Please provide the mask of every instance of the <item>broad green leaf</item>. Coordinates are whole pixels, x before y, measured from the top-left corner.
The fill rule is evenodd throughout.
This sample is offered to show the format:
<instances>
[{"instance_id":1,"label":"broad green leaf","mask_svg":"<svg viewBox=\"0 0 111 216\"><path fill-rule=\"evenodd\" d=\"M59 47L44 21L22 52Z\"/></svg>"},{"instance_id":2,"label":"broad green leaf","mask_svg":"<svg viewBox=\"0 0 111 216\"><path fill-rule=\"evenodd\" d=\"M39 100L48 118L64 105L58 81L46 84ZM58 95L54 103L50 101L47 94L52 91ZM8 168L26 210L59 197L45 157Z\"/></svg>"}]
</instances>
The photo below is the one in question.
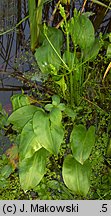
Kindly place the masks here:
<instances>
[{"instance_id":1,"label":"broad green leaf","mask_svg":"<svg viewBox=\"0 0 111 216\"><path fill-rule=\"evenodd\" d=\"M100 48L100 46L99 39L95 39L94 43L93 43L92 47L90 47L84 50L83 51L84 60L87 61L94 61L94 60L97 56L99 52Z\"/></svg>"},{"instance_id":2,"label":"broad green leaf","mask_svg":"<svg viewBox=\"0 0 111 216\"><path fill-rule=\"evenodd\" d=\"M46 149L51 153L54 153L56 148L56 146L53 146L53 143L50 131L50 128L49 115L42 111L39 111L35 113L33 117L33 129L35 134L36 134L38 142L42 146Z\"/></svg>"},{"instance_id":3,"label":"broad green leaf","mask_svg":"<svg viewBox=\"0 0 111 216\"><path fill-rule=\"evenodd\" d=\"M30 100L29 98L30 97L22 94L15 94L17 95L13 95L11 98L11 99L13 110L14 111L23 106L28 105L32 102Z\"/></svg>"},{"instance_id":4,"label":"broad green leaf","mask_svg":"<svg viewBox=\"0 0 111 216\"><path fill-rule=\"evenodd\" d=\"M36 50L35 57L40 68L43 73L47 73L47 74L51 73L52 69L51 65L53 65L54 69L55 67L58 72L61 62L61 61L58 56L55 52L54 50L49 43L46 38L45 38L43 42L42 46L37 49ZM48 27L47 34L48 37L50 41L53 45L59 55L61 56L61 53L60 53L63 40L63 36L61 31L55 28Z\"/></svg>"},{"instance_id":5,"label":"broad green leaf","mask_svg":"<svg viewBox=\"0 0 111 216\"><path fill-rule=\"evenodd\" d=\"M1 177L0 175L0 189L2 189L9 185L9 181L4 177Z\"/></svg>"},{"instance_id":6,"label":"broad green leaf","mask_svg":"<svg viewBox=\"0 0 111 216\"><path fill-rule=\"evenodd\" d=\"M32 189L37 185L38 185L41 180L43 177L45 173L46 164L46 160L48 153L44 148L41 148L41 149L34 153L34 155L30 158L20 161L19 166L19 171L20 183L23 190L28 190Z\"/></svg>"},{"instance_id":7,"label":"broad green leaf","mask_svg":"<svg viewBox=\"0 0 111 216\"><path fill-rule=\"evenodd\" d=\"M7 122L8 115L6 111L5 110L4 108L3 110L1 103L0 105L0 129L3 129Z\"/></svg>"},{"instance_id":8,"label":"broad green leaf","mask_svg":"<svg viewBox=\"0 0 111 216\"><path fill-rule=\"evenodd\" d=\"M53 105L52 104L48 104L46 105L45 106L45 110L50 111L50 113L53 108Z\"/></svg>"},{"instance_id":9,"label":"broad green leaf","mask_svg":"<svg viewBox=\"0 0 111 216\"><path fill-rule=\"evenodd\" d=\"M0 175L5 178L8 178L13 171L13 168L11 164L8 164L4 166L0 169Z\"/></svg>"},{"instance_id":10,"label":"broad green leaf","mask_svg":"<svg viewBox=\"0 0 111 216\"><path fill-rule=\"evenodd\" d=\"M53 124L57 125L60 125L62 120L62 114L59 108L54 107L50 113L50 120Z\"/></svg>"},{"instance_id":11,"label":"broad green leaf","mask_svg":"<svg viewBox=\"0 0 111 216\"><path fill-rule=\"evenodd\" d=\"M57 95L53 95L52 98L52 102L53 106L58 106L60 103L60 97Z\"/></svg>"},{"instance_id":12,"label":"broad green leaf","mask_svg":"<svg viewBox=\"0 0 111 216\"><path fill-rule=\"evenodd\" d=\"M65 104L64 103L60 103L58 106L58 107L60 111L64 111L65 109Z\"/></svg>"},{"instance_id":13,"label":"broad green leaf","mask_svg":"<svg viewBox=\"0 0 111 216\"><path fill-rule=\"evenodd\" d=\"M76 13L78 12L74 13L74 17L69 21L69 31L71 35L72 40L75 46L79 45L82 50L86 49L90 47L92 47L93 44L95 39L94 30L93 24L91 22L88 17L83 14L84 15L81 15Z\"/></svg>"},{"instance_id":14,"label":"broad green leaf","mask_svg":"<svg viewBox=\"0 0 111 216\"><path fill-rule=\"evenodd\" d=\"M36 2L35 0L28 0L28 4L29 14L30 26L31 40L31 50L34 51L38 41L38 37L39 35L37 31L37 26L36 15L37 11Z\"/></svg>"},{"instance_id":15,"label":"broad green leaf","mask_svg":"<svg viewBox=\"0 0 111 216\"><path fill-rule=\"evenodd\" d=\"M54 107L50 113L50 119L51 123L50 127L52 140L53 141L53 145L56 146L57 150L56 151L58 152L60 146L63 140L64 135L64 131L63 127L61 123L62 119L62 113L59 108Z\"/></svg>"},{"instance_id":16,"label":"broad green leaf","mask_svg":"<svg viewBox=\"0 0 111 216\"><path fill-rule=\"evenodd\" d=\"M13 128L18 131L21 131L25 124L31 119L32 119L33 116L36 111L40 109L40 108L37 107L32 105L28 105L23 107L22 107L18 109L11 114L8 119L8 123L10 123L14 125L14 126Z\"/></svg>"},{"instance_id":17,"label":"broad green leaf","mask_svg":"<svg viewBox=\"0 0 111 216\"><path fill-rule=\"evenodd\" d=\"M50 111L50 112L54 109L54 105L50 104L46 104L48 105L45 105L45 110ZM65 104L63 103L59 103L59 105L57 105L57 108L61 111L65 110Z\"/></svg>"},{"instance_id":18,"label":"broad green leaf","mask_svg":"<svg viewBox=\"0 0 111 216\"><path fill-rule=\"evenodd\" d=\"M54 123L54 113L51 117L51 121L50 118L50 113L49 115L46 113L42 111L39 111L35 113L33 117L33 125L34 133L36 134L38 142L46 149L51 153L54 154L58 154L59 149L62 141L63 141L64 131L62 126L60 122L61 116L58 115L58 119L57 116Z\"/></svg>"},{"instance_id":19,"label":"broad green leaf","mask_svg":"<svg viewBox=\"0 0 111 216\"><path fill-rule=\"evenodd\" d=\"M90 167L88 162L86 161L84 165L82 165L74 159L72 155L67 155L65 159L63 164L62 173L63 178L64 182L69 189L74 193L80 194L86 196L86 195L88 192L90 185L89 179L90 171Z\"/></svg>"},{"instance_id":20,"label":"broad green leaf","mask_svg":"<svg viewBox=\"0 0 111 216\"><path fill-rule=\"evenodd\" d=\"M36 47L39 45L40 39L40 30L42 22L42 14L43 4L48 1L42 0L37 0L39 1L32 0L28 0L29 17L30 22L30 26L31 42L31 49L34 53Z\"/></svg>"},{"instance_id":21,"label":"broad green leaf","mask_svg":"<svg viewBox=\"0 0 111 216\"><path fill-rule=\"evenodd\" d=\"M41 148L42 148L42 147L38 141L37 138L36 134L35 134L33 129L32 120L30 120L23 128L21 134L21 136L19 148L19 154L21 159L25 159L33 156L33 154Z\"/></svg>"},{"instance_id":22,"label":"broad green leaf","mask_svg":"<svg viewBox=\"0 0 111 216\"><path fill-rule=\"evenodd\" d=\"M109 33L109 41L111 44L111 33Z\"/></svg>"},{"instance_id":23,"label":"broad green leaf","mask_svg":"<svg viewBox=\"0 0 111 216\"><path fill-rule=\"evenodd\" d=\"M64 130L62 126L62 123L61 125L57 125L52 123L51 126L50 131L51 129L51 135L53 143L53 146L55 146L55 154L58 154L60 147L60 146L63 141L64 134Z\"/></svg>"},{"instance_id":24,"label":"broad green leaf","mask_svg":"<svg viewBox=\"0 0 111 216\"><path fill-rule=\"evenodd\" d=\"M108 58L111 58L111 44L109 44L107 49L107 53L106 54Z\"/></svg>"},{"instance_id":25,"label":"broad green leaf","mask_svg":"<svg viewBox=\"0 0 111 216\"><path fill-rule=\"evenodd\" d=\"M73 154L73 156L79 163L84 164L85 160L87 160L90 154L95 141L95 130L94 126L90 126L90 127L87 132L86 127L82 125L78 125L74 127L70 137L71 147Z\"/></svg>"}]
</instances>

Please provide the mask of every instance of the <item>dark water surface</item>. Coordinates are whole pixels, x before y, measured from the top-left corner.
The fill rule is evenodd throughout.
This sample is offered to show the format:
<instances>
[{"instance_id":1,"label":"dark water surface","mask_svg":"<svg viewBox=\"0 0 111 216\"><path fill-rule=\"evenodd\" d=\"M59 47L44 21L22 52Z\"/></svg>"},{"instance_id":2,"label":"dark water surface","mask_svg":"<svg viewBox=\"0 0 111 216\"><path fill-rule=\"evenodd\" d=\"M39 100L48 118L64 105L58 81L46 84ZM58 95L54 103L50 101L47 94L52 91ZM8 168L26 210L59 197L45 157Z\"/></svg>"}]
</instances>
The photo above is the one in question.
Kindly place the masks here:
<instances>
[{"instance_id":1,"label":"dark water surface","mask_svg":"<svg viewBox=\"0 0 111 216\"><path fill-rule=\"evenodd\" d=\"M24 85L20 80L16 78L16 72L22 72L29 71L30 69L30 62L31 62L29 58L31 52L30 51L30 45L29 38L30 34L29 29L29 21L27 20L19 26L19 28L13 30L6 34L0 36L0 105L1 103L3 107L10 115L11 111L11 105L10 98L13 94L18 93L24 88ZM24 17L27 15L28 8L27 5L27 1L22 0L0 0L0 33L2 33L11 29ZM8 138L5 136L4 131L0 131L0 154L1 154L10 146L10 142ZM11 75L15 73L15 77ZM25 89L27 89L26 86Z\"/></svg>"},{"instance_id":2,"label":"dark water surface","mask_svg":"<svg viewBox=\"0 0 111 216\"><path fill-rule=\"evenodd\" d=\"M24 85L17 79L11 76L14 72L18 71L19 72L24 72L30 70L30 65L29 56L30 50L29 52L30 47L29 38L29 21L27 20L19 26L19 28L13 30L8 33L1 36L0 37L0 102L4 105L10 102L10 96L16 93L22 88L19 87ZM0 17L1 21L0 28L0 33L1 33L10 29L14 27L21 19L27 15L28 8L27 5L27 1L21 0L23 1L17 0L6 0L4 1L0 1Z\"/></svg>"}]
</instances>

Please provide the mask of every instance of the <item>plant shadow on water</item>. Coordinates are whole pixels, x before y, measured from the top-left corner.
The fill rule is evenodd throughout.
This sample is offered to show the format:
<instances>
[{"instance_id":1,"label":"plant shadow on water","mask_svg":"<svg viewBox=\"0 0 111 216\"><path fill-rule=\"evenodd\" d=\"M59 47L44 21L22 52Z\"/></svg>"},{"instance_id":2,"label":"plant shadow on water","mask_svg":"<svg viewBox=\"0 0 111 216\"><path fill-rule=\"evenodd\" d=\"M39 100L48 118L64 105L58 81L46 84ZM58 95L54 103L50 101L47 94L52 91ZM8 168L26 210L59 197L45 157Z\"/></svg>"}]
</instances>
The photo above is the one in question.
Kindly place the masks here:
<instances>
[{"instance_id":1,"label":"plant shadow on water","mask_svg":"<svg viewBox=\"0 0 111 216\"><path fill-rule=\"evenodd\" d=\"M10 18L6 29L7 20L0 27L0 45L1 49L0 64L0 103L2 103L4 109L0 108L0 117L1 121L0 130L0 142L4 143L1 148L1 157L0 196L1 199L111 199L111 151L110 134L111 130L110 121L110 92L109 85L111 81L110 72L110 59L103 55L106 51L110 40L106 34L105 39L106 41L104 47L99 51L98 58L91 62L83 62L86 78L83 84L82 95L79 102L70 106L69 97L69 93L65 99L66 91L63 78L61 84L60 79L53 80L52 77L56 79L57 72L56 63L54 66L54 61L50 63L52 75L47 78L47 74L42 74L39 62L36 62L33 53L41 46L42 40L37 48L33 43L30 49L30 34L29 19L27 19L15 28L16 24L28 15L28 1L16 1L12 0L13 4L9 7L18 7L18 10L5 13L5 17ZM70 19L73 15L73 9L76 8L81 11L94 13L90 18L96 31L96 36L100 35L100 43L103 44L103 37L98 33L102 32L105 34L111 32L111 22L110 18L111 14L107 7L86 1L86 6L83 1L70 2L70 7L68 4L64 6L67 16L66 18L59 10L59 6L54 10L57 1L52 1L40 6L43 6L42 21L49 24L51 27L61 28L65 31L64 26L61 25L61 19ZM38 172L40 176L36 178L36 182L30 179L30 172L27 168L28 166L36 171L30 161L35 160L38 165ZM80 189L76 184L76 175L72 176L73 182L68 183L69 176L69 172L75 173L75 167L78 171L80 178L84 180L84 185L80 183ZM81 45L79 44L76 48L77 59L82 59ZM47 33L47 27L43 33L51 45L52 41ZM83 139L87 150L86 154L82 148ZM64 55L63 60L68 66L68 57ZM64 65L62 65L59 72L63 70L67 73L67 66L64 70ZM103 78L106 69L109 64L109 68L104 80ZM3 145L6 148L11 145L4 155L4 152ZM2 2L2 7L7 7L6 2ZM89 172L89 162L92 168L92 173ZM60 53L56 44L56 48L59 54L59 58L61 58ZM57 91L60 97L53 95ZM19 147L20 158L18 158L18 145ZM39 18L41 23L41 9L40 11ZM89 189L89 175L91 184ZM6 190L10 187L10 194ZM62 86L62 92L58 86ZM22 121L18 121L21 115ZM80 147L75 146L78 142ZM18 172L20 176L20 181L19 183ZM25 177L28 181L26 186ZM20 164L18 170L18 159ZM46 39L43 44L47 44ZM11 124L7 124L7 119ZM34 141L29 140L29 136ZM80 23L83 21L80 17ZM70 44L67 43L67 49ZM88 137L91 141L88 143ZM44 168L47 163L47 169ZM48 47L50 52L53 51ZM11 96L12 108L10 101ZM75 13L75 17L79 15ZM37 123L35 119L39 119ZM67 108L66 103L69 103ZM63 51L65 49L63 44ZM25 116L27 113L29 117ZM109 2L108 6L111 6ZM2 35L6 31L8 32Z\"/></svg>"}]
</instances>

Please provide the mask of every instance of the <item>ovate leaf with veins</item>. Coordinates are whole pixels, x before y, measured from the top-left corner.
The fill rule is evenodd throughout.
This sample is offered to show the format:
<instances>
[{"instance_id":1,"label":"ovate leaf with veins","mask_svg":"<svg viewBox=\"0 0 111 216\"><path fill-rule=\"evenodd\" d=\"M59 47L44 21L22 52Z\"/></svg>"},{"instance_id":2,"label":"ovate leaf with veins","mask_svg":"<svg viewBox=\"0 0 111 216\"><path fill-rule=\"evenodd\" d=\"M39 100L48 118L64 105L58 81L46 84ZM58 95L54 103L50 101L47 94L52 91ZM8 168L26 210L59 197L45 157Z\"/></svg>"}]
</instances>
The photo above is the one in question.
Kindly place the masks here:
<instances>
[{"instance_id":1,"label":"ovate leaf with veins","mask_svg":"<svg viewBox=\"0 0 111 216\"><path fill-rule=\"evenodd\" d=\"M56 125L60 125L62 120L62 114L59 108L55 107L54 107L50 113L50 119L51 123L55 124Z\"/></svg>"},{"instance_id":2,"label":"ovate leaf with veins","mask_svg":"<svg viewBox=\"0 0 111 216\"><path fill-rule=\"evenodd\" d=\"M53 106L58 106L60 103L60 97L57 95L53 95L52 98L52 102Z\"/></svg>"},{"instance_id":3,"label":"ovate leaf with veins","mask_svg":"<svg viewBox=\"0 0 111 216\"><path fill-rule=\"evenodd\" d=\"M43 73L47 73L47 74L51 73L52 69L51 64L58 72L61 62L61 61L57 55L54 50L49 43L46 38L44 38L43 43L38 49L36 49L35 57L40 68ZM61 31L57 29L52 27L48 27L47 30L47 35L50 41L56 50L59 55L61 56L61 48L63 40L63 35Z\"/></svg>"},{"instance_id":4,"label":"ovate leaf with veins","mask_svg":"<svg viewBox=\"0 0 111 216\"><path fill-rule=\"evenodd\" d=\"M50 131L50 125L49 118L48 114L43 111L39 111L35 113L33 117L33 128L34 132L36 135L38 142L39 143L41 143L39 144L50 152L52 153L54 152L56 147L54 146L53 145L52 139Z\"/></svg>"},{"instance_id":5,"label":"ovate leaf with veins","mask_svg":"<svg viewBox=\"0 0 111 216\"><path fill-rule=\"evenodd\" d=\"M35 133L37 137L38 143L46 149L51 153L54 154L58 154L60 146L63 140L64 132L61 122L61 111L57 108L54 109L56 110L52 110L51 113L52 114L48 114L43 111L39 111L34 114L33 119L33 125L34 133Z\"/></svg>"},{"instance_id":6,"label":"ovate leaf with veins","mask_svg":"<svg viewBox=\"0 0 111 216\"><path fill-rule=\"evenodd\" d=\"M42 147L39 151L35 152L33 156L31 158L23 159L25 160L20 160L19 167L19 171L20 183L23 190L28 190L32 189L37 185L38 185L41 180L43 177L45 173L46 163L46 159L48 155L48 152L43 148Z\"/></svg>"},{"instance_id":7,"label":"ovate leaf with veins","mask_svg":"<svg viewBox=\"0 0 111 216\"><path fill-rule=\"evenodd\" d=\"M55 145L57 149L57 153L58 152L61 144L63 140L64 134L64 130L61 122L62 120L62 114L59 108L53 108L53 109L50 114L50 124L51 122L50 127L51 135L54 147Z\"/></svg>"},{"instance_id":8,"label":"ovate leaf with veins","mask_svg":"<svg viewBox=\"0 0 111 216\"><path fill-rule=\"evenodd\" d=\"M31 102L30 98L29 97L29 96L21 94L16 94L12 96L11 99L13 110L14 111L21 107L26 106L24 105L29 105Z\"/></svg>"},{"instance_id":9,"label":"ovate leaf with veins","mask_svg":"<svg viewBox=\"0 0 111 216\"><path fill-rule=\"evenodd\" d=\"M83 56L85 61L94 61L94 60L97 56L99 52L100 48L100 45L98 37L96 40L95 38L95 40L91 47L84 50L83 51Z\"/></svg>"},{"instance_id":10,"label":"ovate leaf with veins","mask_svg":"<svg viewBox=\"0 0 111 216\"><path fill-rule=\"evenodd\" d=\"M32 105L26 105L28 106L24 106L18 109L11 114L8 119L8 123L14 124L13 125L14 127L13 128L18 131L21 131L27 122L31 119L32 119L33 116L36 111L40 109L40 108L37 107Z\"/></svg>"},{"instance_id":11,"label":"ovate leaf with veins","mask_svg":"<svg viewBox=\"0 0 111 216\"><path fill-rule=\"evenodd\" d=\"M25 159L33 156L33 154L41 148L42 148L42 147L38 141L37 138L36 134L35 134L33 129L32 120L30 120L24 127L21 133L21 136L19 148L19 154L21 159Z\"/></svg>"},{"instance_id":12,"label":"ovate leaf with veins","mask_svg":"<svg viewBox=\"0 0 111 216\"><path fill-rule=\"evenodd\" d=\"M74 16L69 22L69 31L71 35L72 40L75 46L79 45L80 48L84 50L85 49L90 48L88 47L92 47L93 44L95 39L94 29L93 25L87 16L84 14L80 15L75 9Z\"/></svg>"},{"instance_id":13,"label":"ovate leaf with veins","mask_svg":"<svg viewBox=\"0 0 111 216\"><path fill-rule=\"evenodd\" d=\"M90 166L88 162L86 161L84 165L82 165L74 159L72 155L67 155L64 161L62 170L62 174L64 182L69 189L74 193L81 194L85 196L88 192L90 185L89 179L90 171Z\"/></svg>"},{"instance_id":14,"label":"ovate leaf with veins","mask_svg":"<svg viewBox=\"0 0 111 216\"><path fill-rule=\"evenodd\" d=\"M95 141L95 130L94 126L90 126L90 127L87 131L85 127L86 126L80 125L76 125L78 126L74 126L74 127L71 134L70 138L72 153L73 151L73 156L79 163L84 164L84 163L88 158L90 154Z\"/></svg>"},{"instance_id":15,"label":"ovate leaf with veins","mask_svg":"<svg viewBox=\"0 0 111 216\"><path fill-rule=\"evenodd\" d=\"M106 57L111 59L111 42L108 46L106 55L108 56Z\"/></svg>"}]
</instances>

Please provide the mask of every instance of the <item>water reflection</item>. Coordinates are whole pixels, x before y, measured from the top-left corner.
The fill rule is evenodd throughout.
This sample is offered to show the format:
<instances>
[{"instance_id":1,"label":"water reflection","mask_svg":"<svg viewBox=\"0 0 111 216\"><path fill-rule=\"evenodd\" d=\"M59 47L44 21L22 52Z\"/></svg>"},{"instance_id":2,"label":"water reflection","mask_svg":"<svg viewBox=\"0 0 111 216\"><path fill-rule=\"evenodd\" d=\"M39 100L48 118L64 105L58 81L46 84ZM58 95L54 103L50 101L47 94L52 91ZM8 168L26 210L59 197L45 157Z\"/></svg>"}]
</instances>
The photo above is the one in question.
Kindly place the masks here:
<instances>
[{"instance_id":1,"label":"water reflection","mask_svg":"<svg viewBox=\"0 0 111 216\"><path fill-rule=\"evenodd\" d=\"M28 63L28 60L25 55L26 51L28 51L30 47L29 40L29 23L27 19L25 22L21 24L18 28L13 30L8 33L1 36L0 39L0 103L5 104L9 103L10 99L10 96L17 90L21 90L20 86L23 86L20 81L10 76L16 71L21 71L23 72L30 69L30 60ZM1 1L0 4L0 12L0 17L2 21L0 27L0 32L9 30L11 28L15 26L21 19L27 15L28 10L27 1L23 1L19 0L18 1L14 0L7 0L5 1Z\"/></svg>"},{"instance_id":2,"label":"water reflection","mask_svg":"<svg viewBox=\"0 0 111 216\"><path fill-rule=\"evenodd\" d=\"M0 32L4 32L3 31L8 29L11 28L12 28L12 26L16 24L17 18L17 1L15 0L1 0L0 3Z\"/></svg>"},{"instance_id":3,"label":"water reflection","mask_svg":"<svg viewBox=\"0 0 111 216\"><path fill-rule=\"evenodd\" d=\"M8 68L8 71L11 71L16 68L15 64L14 64L21 54L20 53L27 48L27 43L29 46L29 41L28 43L29 37L29 23L27 19L25 22L21 24L18 28L8 33L9 34L2 35L0 39L1 43L0 42L1 49L0 68L0 70L6 71ZM21 19L27 15L28 8L27 5L27 1L23 1L17 0L19 1L11 0L13 1L9 0L6 2L10 2L14 4L9 4L12 10L12 15L9 13L7 13L8 8L7 10L6 8L5 18L3 15L2 20L4 21L4 25L3 27L4 31L11 28L17 24ZM13 9L16 9L14 13L13 14ZM9 20L9 24L8 26L7 20ZM1 31L1 27L0 25L0 29ZM16 2L15 4L13 3ZM10 7L9 10L10 12Z\"/></svg>"}]
</instances>

